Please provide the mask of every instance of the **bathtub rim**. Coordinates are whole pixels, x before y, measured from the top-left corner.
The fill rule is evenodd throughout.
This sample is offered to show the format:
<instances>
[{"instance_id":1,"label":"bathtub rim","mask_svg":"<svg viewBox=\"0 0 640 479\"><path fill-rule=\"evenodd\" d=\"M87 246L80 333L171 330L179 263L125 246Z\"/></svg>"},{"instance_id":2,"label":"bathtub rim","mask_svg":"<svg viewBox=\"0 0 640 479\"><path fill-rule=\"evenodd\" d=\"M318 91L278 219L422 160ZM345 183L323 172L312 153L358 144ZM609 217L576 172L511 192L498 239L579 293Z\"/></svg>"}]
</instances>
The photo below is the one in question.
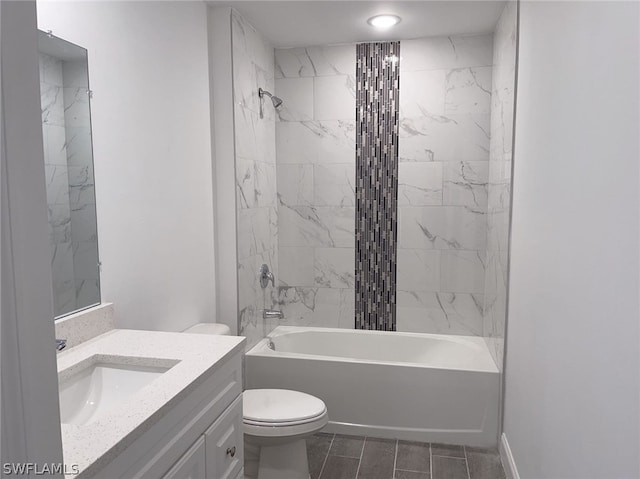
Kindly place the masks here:
<instances>
[{"instance_id":1,"label":"bathtub rim","mask_svg":"<svg viewBox=\"0 0 640 479\"><path fill-rule=\"evenodd\" d=\"M484 338L475 336L452 335L429 333L420 333L389 331L359 330L353 329L293 326L284 326L277 327L245 353L247 356L256 357L297 358L314 361L351 362L365 364L380 364L393 366L417 368L426 368L447 371L463 371L494 374L501 374L494 362ZM270 340L279 336L300 333L309 331L328 332L334 332L342 334L352 334L383 335L392 334L411 337L438 339L446 339L450 341L459 343L470 342L482 348L490 357L490 368L441 366L422 363L399 361L384 361L372 359L361 359L339 356L320 355L272 350L267 346Z\"/></svg>"}]
</instances>

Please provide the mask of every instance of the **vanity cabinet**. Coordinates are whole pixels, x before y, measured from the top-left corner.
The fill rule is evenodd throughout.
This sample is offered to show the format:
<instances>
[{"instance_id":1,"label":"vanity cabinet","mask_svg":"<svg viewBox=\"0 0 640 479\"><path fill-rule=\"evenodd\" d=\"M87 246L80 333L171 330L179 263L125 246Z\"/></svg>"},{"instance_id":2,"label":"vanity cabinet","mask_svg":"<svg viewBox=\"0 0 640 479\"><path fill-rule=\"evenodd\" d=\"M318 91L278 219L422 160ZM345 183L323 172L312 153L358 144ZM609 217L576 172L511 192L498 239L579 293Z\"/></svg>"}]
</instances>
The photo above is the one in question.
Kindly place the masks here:
<instances>
[{"instance_id":1,"label":"vanity cabinet","mask_svg":"<svg viewBox=\"0 0 640 479\"><path fill-rule=\"evenodd\" d=\"M206 478L211 479L235 479L243 469L244 461L243 438L243 413L241 396L227 410L205 433L206 463Z\"/></svg>"},{"instance_id":2,"label":"vanity cabinet","mask_svg":"<svg viewBox=\"0 0 640 479\"><path fill-rule=\"evenodd\" d=\"M237 351L220 365L207 378L202 378L193 385L190 392L161 417L155 419L141 435L104 467L89 476L107 479L123 478L168 479L233 479L243 478L242 389L242 351Z\"/></svg>"},{"instance_id":3,"label":"vanity cabinet","mask_svg":"<svg viewBox=\"0 0 640 479\"><path fill-rule=\"evenodd\" d=\"M242 402L239 396L234 402L222 415L189 449L163 477L163 479L235 479L240 476L243 469Z\"/></svg>"},{"instance_id":4,"label":"vanity cabinet","mask_svg":"<svg viewBox=\"0 0 640 479\"><path fill-rule=\"evenodd\" d=\"M206 449L204 437L201 437L178 461L162 479L201 479L206 477Z\"/></svg>"}]
</instances>

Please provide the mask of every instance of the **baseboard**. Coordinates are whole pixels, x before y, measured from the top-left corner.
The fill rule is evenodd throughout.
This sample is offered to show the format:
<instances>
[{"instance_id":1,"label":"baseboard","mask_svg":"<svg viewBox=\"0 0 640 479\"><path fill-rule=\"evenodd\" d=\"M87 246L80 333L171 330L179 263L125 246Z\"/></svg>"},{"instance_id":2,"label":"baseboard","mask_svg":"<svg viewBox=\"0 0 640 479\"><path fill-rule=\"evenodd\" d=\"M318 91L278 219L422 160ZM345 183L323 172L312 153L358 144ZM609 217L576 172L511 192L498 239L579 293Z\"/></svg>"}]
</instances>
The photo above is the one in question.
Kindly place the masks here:
<instances>
[{"instance_id":1,"label":"baseboard","mask_svg":"<svg viewBox=\"0 0 640 479\"><path fill-rule=\"evenodd\" d=\"M343 422L329 421L322 431L328 433L370 437L388 439L396 439L408 441L415 441L433 443L439 443L455 445L463 445L481 448L491 448L495 447L495 433L491 438L491 431L475 430L448 430L421 428L393 427L386 426L357 424Z\"/></svg>"},{"instance_id":2,"label":"baseboard","mask_svg":"<svg viewBox=\"0 0 640 479\"><path fill-rule=\"evenodd\" d=\"M502 433L500 442L499 447L500 457L505 471L506 479L520 479L517 469L506 435Z\"/></svg>"}]
</instances>

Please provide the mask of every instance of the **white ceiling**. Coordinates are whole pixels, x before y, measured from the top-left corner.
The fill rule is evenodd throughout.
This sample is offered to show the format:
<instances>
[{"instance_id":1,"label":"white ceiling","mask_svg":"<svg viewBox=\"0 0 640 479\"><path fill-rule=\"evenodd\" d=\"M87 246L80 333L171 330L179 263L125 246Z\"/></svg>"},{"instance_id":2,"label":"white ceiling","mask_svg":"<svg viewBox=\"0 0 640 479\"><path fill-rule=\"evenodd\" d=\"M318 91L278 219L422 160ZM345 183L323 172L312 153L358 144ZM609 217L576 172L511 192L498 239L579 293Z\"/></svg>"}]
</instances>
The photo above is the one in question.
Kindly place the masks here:
<instances>
[{"instance_id":1,"label":"white ceiling","mask_svg":"<svg viewBox=\"0 0 640 479\"><path fill-rule=\"evenodd\" d=\"M315 1L298 0L280 1L208 0L207 4L231 6L239 12L278 48L387 40L399 40L422 37L459 34L485 33L493 30L506 1L458 1L454 0L432 1L342 1L335 0ZM382 32L368 25L365 21L372 16L381 13L391 13L403 18L399 25Z\"/></svg>"}]
</instances>

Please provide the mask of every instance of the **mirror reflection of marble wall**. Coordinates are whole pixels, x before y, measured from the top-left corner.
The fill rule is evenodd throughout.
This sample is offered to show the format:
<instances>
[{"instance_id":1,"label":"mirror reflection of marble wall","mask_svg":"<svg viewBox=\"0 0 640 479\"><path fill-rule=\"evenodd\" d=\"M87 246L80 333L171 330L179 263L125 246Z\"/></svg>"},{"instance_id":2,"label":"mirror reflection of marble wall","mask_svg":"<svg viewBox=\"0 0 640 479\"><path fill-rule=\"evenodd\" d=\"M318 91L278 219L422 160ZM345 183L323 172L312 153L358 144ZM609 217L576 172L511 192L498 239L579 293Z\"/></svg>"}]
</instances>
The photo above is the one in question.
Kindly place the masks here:
<instances>
[{"instance_id":1,"label":"mirror reflection of marble wall","mask_svg":"<svg viewBox=\"0 0 640 479\"><path fill-rule=\"evenodd\" d=\"M59 316L100 303L98 246L90 117L87 53L83 48L47 34L39 32L39 59L43 136L52 267L55 317Z\"/></svg>"}]
</instances>

